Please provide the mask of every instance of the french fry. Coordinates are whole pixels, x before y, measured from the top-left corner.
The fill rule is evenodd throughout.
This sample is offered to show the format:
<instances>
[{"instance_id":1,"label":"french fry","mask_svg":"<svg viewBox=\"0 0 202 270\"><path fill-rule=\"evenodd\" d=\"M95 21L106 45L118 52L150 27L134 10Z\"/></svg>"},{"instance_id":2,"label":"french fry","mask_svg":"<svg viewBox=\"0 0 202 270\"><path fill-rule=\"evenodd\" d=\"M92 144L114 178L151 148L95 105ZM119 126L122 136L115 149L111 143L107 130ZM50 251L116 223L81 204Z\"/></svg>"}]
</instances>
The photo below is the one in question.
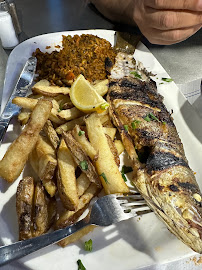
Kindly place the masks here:
<instances>
[{"instance_id":1,"label":"french fry","mask_svg":"<svg viewBox=\"0 0 202 270\"><path fill-rule=\"evenodd\" d=\"M54 179L55 170L57 165L55 150L51 144L49 142L47 138L40 135L36 143L35 148L30 154L29 159L30 163L38 176L41 180L46 190L50 195L52 198L55 194L57 189Z\"/></svg>"},{"instance_id":2,"label":"french fry","mask_svg":"<svg viewBox=\"0 0 202 270\"><path fill-rule=\"evenodd\" d=\"M100 119L96 113L93 113L85 120L89 138L90 141L93 146L99 153L97 160L95 162L96 167L99 174L101 178L102 184L107 194L116 193L125 193L129 192L129 189L123 179L117 165L116 164L112 153L109 146L105 133L104 133L102 125Z\"/></svg>"},{"instance_id":3,"label":"french fry","mask_svg":"<svg viewBox=\"0 0 202 270\"><path fill-rule=\"evenodd\" d=\"M72 103L70 98L69 95L65 95L61 94L54 97L55 101L56 100L59 105L60 110L64 110L69 109L74 107L73 103Z\"/></svg>"},{"instance_id":4,"label":"french fry","mask_svg":"<svg viewBox=\"0 0 202 270\"><path fill-rule=\"evenodd\" d=\"M35 237L41 235L49 230L50 226L52 225L53 219L56 214L56 202L54 198L49 198L46 193L43 186L42 186L41 182L37 182L34 193L33 212L33 231L32 236Z\"/></svg>"},{"instance_id":5,"label":"french fry","mask_svg":"<svg viewBox=\"0 0 202 270\"><path fill-rule=\"evenodd\" d=\"M87 139L84 132L84 134L82 134L82 131L78 125L76 125L72 131L72 133L77 142L82 146L82 148L91 159L92 160L93 160L97 153L90 143Z\"/></svg>"},{"instance_id":6,"label":"french fry","mask_svg":"<svg viewBox=\"0 0 202 270\"><path fill-rule=\"evenodd\" d=\"M54 148L55 149L57 149L59 145L60 141L60 140L50 120L47 120L47 121L44 126L43 130Z\"/></svg>"},{"instance_id":7,"label":"french fry","mask_svg":"<svg viewBox=\"0 0 202 270\"><path fill-rule=\"evenodd\" d=\"M52 107L52 103L50 101L41 99L37 104L34 109L31 115L28 123L17 139L11 144L0 163L0 176L5 179L9 182L13 182L19 176L23 169L30 153L33 149L37 141L39 134L48 118Z\"/></svg>"},{"instance_id":8,"label":"french fry","mask_svg":"<svg viewBox=\"0 0 202 270\"><path fill-rule=\"evenodd\" d=\"M67 102L62 105L62 109L65 110L73 108L74 106L72 102Z\"/></svg>"},{"instance_id":9,"label":"french fry","mask_svg":"<svg viewBox=\"0 0 202 270\"><path fill-rule=\"evenodd\" d=\"M33 149L29 156L29 161L35 173L38 175L39 170L39 166L38 155L36 149Z\"/></svg>"},{"instance_id":10,"label":"french fry","mask_svg":"<svg viewBox=\"0 0 202 270\"><path fill-rule=\"evenodd\" d=\"M112 127L103 127L104 133L111 137L112 140L114 140L116 133L117 129L116 131L116 128Z\"/></svg>"},{"instance_id":11,"label":"french fry","mask_svg":"<svg viewBox=\"0 0 202 270\"><path fill-rule=\"evenodd\" d=\"M33 110L40 99L29 98L25 97L15 97L12 101L12 103L18 105L20 107L33 111ZM49 119L54 122L60 125L64 123L65 121L58 118L58 115L59 105L56 100L52 99L51 101L53 105L53 107L49 116Z\"/></svg>"},{"instance_id":12,"label":"french fry","mask_svg":"<svg viewBox=\"0 0 202 270\"><path fill-rule=\"evenodd\" d=\"M65 123L65 120L60 119L58 116L58 109L53 108L51 111L51 113L49 117L50 120L55 123L59 125L61 125Z\"/></svg>"},{"instance_id":13,"label":"french fry","mask_svg":"<svg viewBox=\"0 0 202 270\"><path fill-rule=\"evenodd\" d=\"M90 226L87 226L76 232L68 237L64 239L59 242L58 243L59 246L64 247L70 244L75 242L80 239L87 234L93 231L97 226L93 225L88 225Z\"/></svg>"},{"instance_id":14,"label":"french fry","mask_svg":"<svg viewBox=\"0 0 202 270\"><path fill-rule=\"evenodd\" d=\"M59 134L63 134L61 133L66 132L72 130L75 126L76 125L84 125L85 123L85 116L81 116L81 117L75 119L67 122L64 124L63 124L56 128L56 132Z\"/></svg>"},{"instance_id":15,"label":"french fry","mask_svg":"<svg viewBox=\"0 0 202 270\"><path fill-rule=\"evenodd\" d=\"M74 119L63 124L56 128L56 132L59 134L62 134L64 130L65 133L66 132L71 130L77 125L81 126L85 124L85 117L87 116L81 116L81 117ZM101 123L103 124L107 122L109 119L109 115L104 113L103 113L99 115Z\"/></svg>"},{"instance_id":16,"label":"french fry","mask_svg":"<svg viewBox=\"0 0 202 270\"><path fill-rule=\"evenodd\" d=\"M62 134L66 144L70 151L75 162L80 168L87 176L91 182L98 186L98 188L101 188L101 183L98 175L95 169L95 168L91 162L90 159L81 147L81 146L74 138L70 132L67 133L63 132L63 134Z\"/></svg>"},{"instance_id":17,"label":"french fry","mask_svg":"<svg viewBox=\"0 0 202 270\"><path fill-rule=\"evenodd\" d=\"M26 125L30 117L31 113L32 112L28 109L26 109L22 108L20 113L18 115L18 121L19 121L21 125Z\"/></svg>"},{"instance_id":18,"label":"french fry","mask_svg":"<svg viewBox=\"0 0 202 270\"><path fill-rule=\"evenodd\" d=\"M70 210L76 210L78 203L79 199L77 191L77 186L76 181L75 170L77 166L74 161L72 157L71 153L63 139L62 139L57 153L58 163L57 183L59 195L64 207Z\"/></svg>"},{"instance_id":19,"label":"french fry","mask_svg":"<svg viewBox=\"0 0 202 270\"><path fill-rule=\"evenodd\" d=\"M33 111L33 110L38 102L38 99L31 98L25 97L15 97L12 101L12 103L18 105L20 107L25 108L23 109L28 109L32 111Z\"/></svg>"},{"instance_id":20,"label":"french fry","mask_svg":"<svg viewBox=\"0 0 202 270\"><path fill-rule=\"evenodd\" d=\"M32 88L32 92L35 93L41 94L45 96L48 96L53 97L59 95L57 94L62 94L66 95L69 94L70 90L71 89L67 87L63 87L55 86L51 85L49 81L47 80L41 80L35 84Z\"/></svg>"},{"instance_id":21,"label":"french fry","mask_svg":"<svg viewBox=\"0 0 202 270\"><path fill-rule=\"evenodd\" d=\"M125 150L124 147L123 142L122 144L121 140L114 140L114 143L116 148L118 152L118 156L119 155Z\"/></svg>"},{"instance_id":22,"label":"french fry","mask_svg":"<svg viewBox=\"0 0 202 270\"><path fill-rule=\"evenodd\" d=\"M92 83L94 84L92 84L96 91L99 95L104 96L108 91L109 86L108 88L109 80L107 79L100 81L96 81Z\"/></svg>"},{"instance_id":23,"label":"french fry","mask_svg":"<svg viewBox=\"0 0 202 270\"><path fill-rule=\"evenodd\" d=\"M89 204L92 198L96 196L98 191L99 191L98 187L93 183L90 184L90 185L83 195L80 197L77 209L76 211L65 211L59 218L56 222L55 227L55 229L60 229L65 227L68 226L76 221L82 214L85 211Z\"/></svg>"},{"instance_id":24,"label":"french fry","mask_svg":"<svg viewBox=\"0 0 202 270\"><path fill-rule=\"evenodd\" d=\"M59 94L53 98L57 101L57 102L59 105L60 109L62 109L63 105L64 104L70 102L71 102L71 100L69 96L70 95Z\"/></svg>"},{"instance_id":25,"label":"french fry","mask_svg":"<svg viewBox=\"0 0 202 270\"><path fill-rule=\"evenodd\" d=\"M23 240L28 239L32 237L32 215L33 207L34 187L34 179L31 177L26 177L20 181L17 188L16 197L16 207L18 219L19 229L19 240Z\"/></svg>"},{"instance_id":26,"label":"french fry","mask_svg":"<svg viewBox=\"0 0 202 270\"><path fill-rule=\"evenodd\" d=\"M82 174L78 177L76 181L77 185L77 192L79 197L82 196L87 189L90 185L91 183L89 179L88 178L85 173L80 173Z\"/></svg>"},{"instance_id":27,"label":"french fry","mask_svg":"<svg viewBox=\"0 0 202 270\"><path fill-rule=\"evenodd\" d=\"M106 138L107 138L108 144L113 155L116 165L119 167L120 163L120 161L117 149L115 146L114 142L113 141L109 135L105 134Z\"/></svg>"},{"instance_id":28,"label":"french fry","mask_svg":"<svg viewBox=\"0 0 202 270\"><path fill-rule=\"evenodd\" d=\"M108 122L109 120L110 122L110 119L109 114L103 113L99 115L100 120L102 125L106 125L104 124Z\"/></svg>"},{"instance_id":29,"label":"french fry","mask_svg":"<svg viewBox=\"0 0 202 270\"><path fill-rule=\"evenodd\" d=\"M75 107L73 107L73 108L65 110L61 110L58 114L58 116L60 119L68 121L82 116L83 115L85 114L79 110Z\"/></svg>"},{"instance_id":30,"label":"french fry","mask_svg":"<svg viewBox=\"0 0 202 270\"><path fill-rule=\"evenodd\" d=\"M103 127L110 128L114 128L114 126L109 118L108 120L103 123L102 122Z\"/></svg>"}]
</instances>

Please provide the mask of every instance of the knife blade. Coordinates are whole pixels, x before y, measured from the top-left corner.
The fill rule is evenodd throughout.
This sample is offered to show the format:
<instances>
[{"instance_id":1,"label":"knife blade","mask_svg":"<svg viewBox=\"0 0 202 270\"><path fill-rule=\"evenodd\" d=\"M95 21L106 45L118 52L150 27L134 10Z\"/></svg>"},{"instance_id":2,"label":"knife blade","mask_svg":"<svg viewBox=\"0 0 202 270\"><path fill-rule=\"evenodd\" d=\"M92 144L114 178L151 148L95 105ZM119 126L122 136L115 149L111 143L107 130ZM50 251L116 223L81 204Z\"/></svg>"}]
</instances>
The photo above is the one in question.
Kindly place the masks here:
<instances>
[{"instance_id":1,"label":"knife blade","mask_svg":"<svg viewBox=\"0 0 202 270\"><path fill-rule=\"evenodd\" d=\"M18 114L20 110L20 107L12 103L13 98L18 97L25 97L33 81L34 76L36 68L37 59L34 57L30 57L25 64L17 82L11 95L0 117L0 146L10 122L13 116Z\"/></svg>"}]
</instances>

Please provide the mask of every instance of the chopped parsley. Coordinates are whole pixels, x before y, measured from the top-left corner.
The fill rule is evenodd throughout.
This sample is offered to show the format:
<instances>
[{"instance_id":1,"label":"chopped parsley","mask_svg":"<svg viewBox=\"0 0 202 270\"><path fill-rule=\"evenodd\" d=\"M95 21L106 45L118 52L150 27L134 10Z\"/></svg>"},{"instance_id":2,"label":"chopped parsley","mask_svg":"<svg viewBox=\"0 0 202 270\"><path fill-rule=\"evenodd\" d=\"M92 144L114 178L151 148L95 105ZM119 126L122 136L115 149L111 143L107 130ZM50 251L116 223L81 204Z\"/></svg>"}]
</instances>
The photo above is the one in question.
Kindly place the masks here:
<instances>
[{"instance_id":1,"label":"chopped parsley","mask_svg":"<svg viewBox=\"0 0 202 270\"><path fill-rule=\"evenodd\" d=\"M131 123L132 129L136 129L137 127L141 122L142 121L136 120L135 120Z\"/></svg>"},{"instance_id":2,"label":"chopped parsley","mask_svg":"<svg viewBox=\"0 0 202 270\"><path fill-rule=\"evenodd\" d=\"M145 121L150 122L151 120L150 116L149 118L149 113L144 119Z\"/></svg>"},{"instance_id":3,"label":"chopped parsley","mask_svg":"<svg viewBox=\"0 0 202 270\"><path fill-rule=\"evenodd\" d=\"M78 261L77 259L78 269L79 270L86 270L86 269L80 259Z\"/></svg>"},{"instance_id":4,"label":"chopped parsley","mask_svg":"<svg viewBox=\"0 0 202 270\"><path fill-rule=\"evenodd\" d=\"M86 251L90 251L91 253L92 249L92 239L89 240L84 243L85 252Z\"/></svg>"},{"instance_id":5,"label":"chopped parsley","mask_svg":"<svg viewBox=\"0 0 202 270\"><path fill-rule=\"evenodd\" d=\"M106 184L107 183L108 184L109 183L105 174L106 173L103 173L99 175L102 176Z\"/></svg>"},{"instance_id":6,"label":"chopped parsley","mask_svg":"<svg viewBox=\"0 0 202 270\"><path fill-rule=\"evenodd\" d=\"M151 122L149 121L154 120L160 122L160 121L153 113L149 113L144 119L145 120L148 122Z\"/></svg>"},{"instance_id":7,"label":"chopped parsley","mask_svg":"<svg viewBox=\"0 0 202 270\"><path fill-rule=\"evenodd\" d=\"M127 180L125 174L126 174L133 171L132 167L127 166L123 165L121 172L122 177L126 183Z\"/></svg>"},{"instance_id":8,"label":"chopped parsley","mask_svg":"<svg viewBox=\"0 0 202 270\"><path fill-rule=\"evenodd\" d=\"M167 82L171 82L174 81L170 78L162 78L163 81Z\"/></svg>"},{"instance_id":9,"label":"chopped parsley","mask_svg":"<svg viewBox=\"0 0 202 270\"><path fill-rule=\"evenodd\" d=\"M81 169L86 171L88 168L88 164L86 160L84 160L79 163L79 164L81 168Z\"/></svg>"},{"instance_id":10,"label":"chopped parsley","mask_svg":"<svg viewBox=\"0 0 202 270\"><path fill-rule=\"evenodd\" d=\"M124 128L127 132L128 130L128 125L124 125Z\"/></svg>"},{"instance_id":11,"label":"chopped parsley","mask_svg":"<svg viewBox=\"0 0 202 270\"><path fill-rule=\"evenodd\" d=\"M154 117L153 113L150 113L150 117L154 120L158 121L159 123L159 119L155 116Z\"/></svg>"},{"instance_id":12,"label":"chopped parsley","mask_svg":"<svg viewBox=\"0 0 202 270\"><path fill-rule=\"evenodd\" d=\"M123 211L126 213L130 213L131 211L131 209L127 209Z\"/></svg>"},{"instance_id":13,"label":"chopped parsley","mask_svg":"<svg viewBox=\"0 0 202 270\"><path fill-rule=\"evenodd\" d=\"M121 172L125 174L126 174L133 171L132 167L123 165L122 168Z\"/></svg>"},{"instance_id":14,"label":"chopped parsley","mask_svg":"<svg viewBox=\"0 0 202 270\"><path fill-rule=\"evenodd\" d=\"M127 181L126 177L124 173L121 173L122 177L125 183L126 181L127 183Z\"/></svg>"},{"instance_id":15,"label":"chopped parsley","mask_svg":"<svg viewBox=\"0 0 202 270\"><path fill-rule=\"evenodd\" d=\"M106 110L109 106L109 104L107 102L100 105L101 110Z\"/></svg>"},{"instance_id":16,"label":"chopped parsley","mask_svg":"<svg viewBox=\"0 0 202 270\"><path fill-rule=\"evenodd\" d=\"M133 75L137 78L142 79L142 76L136 71L132 71L129 73Z\"/></svg>"},{"instance_id":17,"label":"chopped parsley","mask_svg":"<svg viewBox=\"0 0 202 270\"><path fill-rule=\"evenodd\" d=\"M85 134L85 131L80 130L78 133L79 136L83 136L81 135Z\"/></svg>"},{"instance_id":18,"label":"chopped parsley","mask_svg":"<svg viewBox=\"0 0 202 270\"><path fill-rule=\"evenodd\" d=\"M56 110L59 112L60 112L63 110L61 109Z\"/></svg>"}]
</instances>

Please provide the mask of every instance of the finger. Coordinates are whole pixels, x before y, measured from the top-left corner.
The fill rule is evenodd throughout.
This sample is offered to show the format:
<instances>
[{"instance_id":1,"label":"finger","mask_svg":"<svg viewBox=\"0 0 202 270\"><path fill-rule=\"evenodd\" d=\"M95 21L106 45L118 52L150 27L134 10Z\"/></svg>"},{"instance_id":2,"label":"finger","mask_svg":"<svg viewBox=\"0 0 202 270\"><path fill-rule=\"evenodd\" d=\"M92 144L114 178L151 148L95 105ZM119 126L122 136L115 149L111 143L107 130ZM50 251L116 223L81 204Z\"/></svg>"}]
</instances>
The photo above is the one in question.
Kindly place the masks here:
<instances>
[{"instance_id":1,"label":"finger","mask_svg":"<svg viewBox=\"0 0 202 270\"><path fill-rule=\"evenodd\" d=\"M145 0L145 6L147 7L151 7L155 9L175 9L199 11L202 11L202 1L200 0L176 0L172 1L168 0Z\"/></svg>"},{"instance_id":2,"label":"finger","mask_svg":"<svg viewBox=\"0 0 202 270\"><path fill-rule=\"evenodd\" d=\"M147 38L149 41L154 44L169 45L173 44L178 43L185 40L196 33L201 27L201 25L193 27L190 28L173 30L163 31L157 29L153 29L152 32L152 36Z\"/></svg>"},{"instance_id":3,"label":"finger","mask_svg":"<svg viewBox=\"0 0 202 270\"><path fill-rule=\"evenodd\" d=\"M150 23L150 27L151 27L162 30L178 29L183 28L193 27L201 24L202 22L202 14L201 12L183 11L179 12L175 11L159 11L149 8L147 12L147 19Z\"/></svg>"}]
</instances>

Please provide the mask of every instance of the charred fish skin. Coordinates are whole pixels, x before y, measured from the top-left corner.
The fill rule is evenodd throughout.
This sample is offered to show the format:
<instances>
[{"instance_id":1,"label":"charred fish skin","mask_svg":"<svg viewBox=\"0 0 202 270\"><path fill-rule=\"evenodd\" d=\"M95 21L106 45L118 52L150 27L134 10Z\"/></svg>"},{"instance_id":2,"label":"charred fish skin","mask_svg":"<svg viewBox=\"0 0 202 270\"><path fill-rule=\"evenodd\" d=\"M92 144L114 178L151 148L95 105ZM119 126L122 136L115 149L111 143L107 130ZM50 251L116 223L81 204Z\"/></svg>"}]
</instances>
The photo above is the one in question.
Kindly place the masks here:
<instances>
[{"instance_id":1,"label":"charred fish skin","mask_svg":"<svg viewBox=\"0 0 202 270\"><path fill-rule=\"evenodd\" d=\"M150 206L161 220L167 225L168 229L178 237L182 241L196 252L202 253L202 195L200 191L193 172L190 168L187 161L182 144L171 116L163 103L163 97L158 93L155 83L151 80L144 81L137 78L133 78L127 74L124 77L122 72L120 77L114 76L112 68L108 96L107 98L110 105L109 112L112 119L119 131L124 145L129 157L133 160L134 166L134 182L137 188Z\"/></svg>"}]
</instances>

